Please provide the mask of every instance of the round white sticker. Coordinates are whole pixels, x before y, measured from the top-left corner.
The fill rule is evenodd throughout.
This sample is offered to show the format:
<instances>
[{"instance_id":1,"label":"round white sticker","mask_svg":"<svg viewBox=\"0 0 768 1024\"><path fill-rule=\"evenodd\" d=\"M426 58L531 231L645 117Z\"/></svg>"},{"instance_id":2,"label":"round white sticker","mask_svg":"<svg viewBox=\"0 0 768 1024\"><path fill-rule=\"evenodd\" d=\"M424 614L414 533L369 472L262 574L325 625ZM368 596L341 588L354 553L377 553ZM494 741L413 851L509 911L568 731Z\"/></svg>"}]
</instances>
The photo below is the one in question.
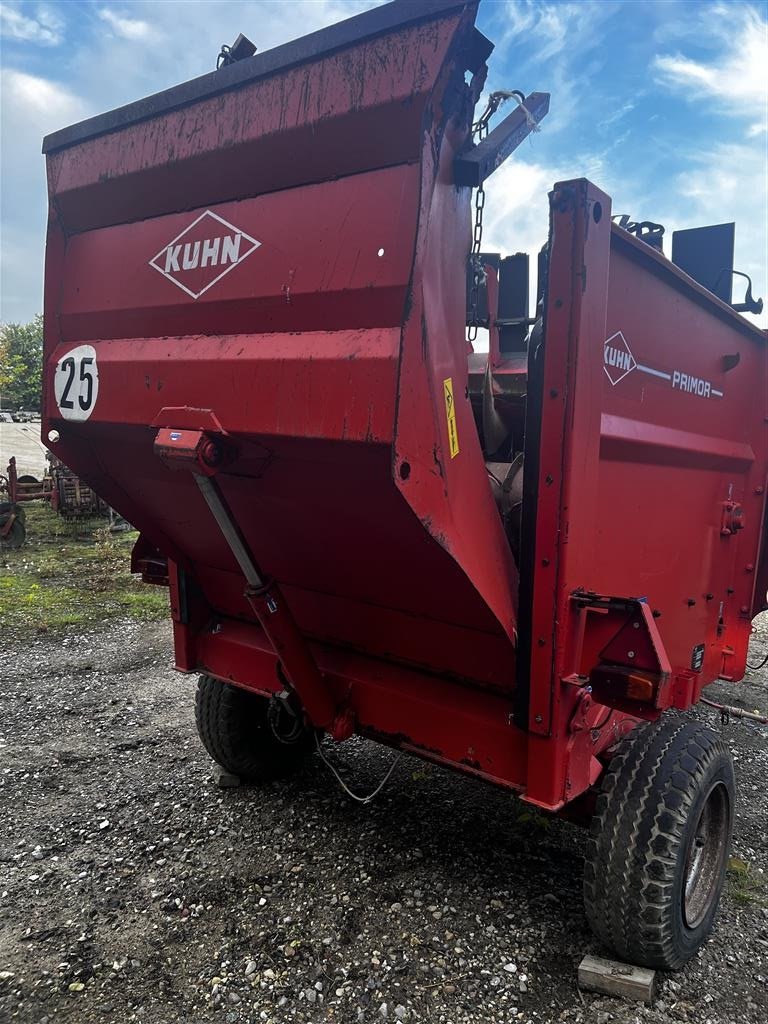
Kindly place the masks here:
<instances>
[{"instance_id":1,"label":"round white sticker","mask_svg":"<svg viewBox=\"0 0 768 1024\"><path fill-rule=\"evenodd\" d=\"M71 350L61 357L56 366L54 381L55 398L62 417L67 420L84 421L88 419L92 412L98 396L98 369L95 349L89 345L81 345Z\"/></svg>"}]
</instances>

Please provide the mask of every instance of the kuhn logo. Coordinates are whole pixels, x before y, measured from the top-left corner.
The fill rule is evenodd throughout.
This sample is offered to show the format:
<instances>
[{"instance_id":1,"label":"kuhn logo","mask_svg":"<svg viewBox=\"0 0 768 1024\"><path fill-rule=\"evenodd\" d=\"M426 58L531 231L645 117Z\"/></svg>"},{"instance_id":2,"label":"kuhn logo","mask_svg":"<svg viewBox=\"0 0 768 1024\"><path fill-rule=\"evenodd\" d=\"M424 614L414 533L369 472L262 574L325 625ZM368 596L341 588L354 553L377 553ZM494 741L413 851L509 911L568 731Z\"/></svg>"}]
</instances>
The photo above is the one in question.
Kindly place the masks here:
<instances>
[{"instance_id":1,"label":"kuhn logo","mask_svg":"<svg viewBox=\"0 0 768 1024\"><path fill-rule=\"evenodd\" d=\"M716 387L713 381L675 369L671 371L637 363L622 332L618 331L604 343L604 370L611 384L615 386L635 369L641 374L667 382L673 391L708 399L712 398L721 399L725 397L723 390Z\"/></svg>"},{"instance_id":2,"label":"kuhn logo","mask_svg":"<svg viewBox=\"0 0 768 1024\"><path fill-rule=\"evenodd\" d=\"M209 210L207 210L157 253L149 262L152 267L194 299L198 298L242 262L262 244L257 240Z\"/></svg>"},{"instance_id":3,"label":"kuhn logo","mask_svg":"<svg viewBox=\"0 0 768 1024\"><path fill-rule=\"evenodd\" d=\"M636 368L637 364L621 331L619 331L610 337L604 344L604 370L610 381L614 386Z\"/></svg>"}]
</instances>

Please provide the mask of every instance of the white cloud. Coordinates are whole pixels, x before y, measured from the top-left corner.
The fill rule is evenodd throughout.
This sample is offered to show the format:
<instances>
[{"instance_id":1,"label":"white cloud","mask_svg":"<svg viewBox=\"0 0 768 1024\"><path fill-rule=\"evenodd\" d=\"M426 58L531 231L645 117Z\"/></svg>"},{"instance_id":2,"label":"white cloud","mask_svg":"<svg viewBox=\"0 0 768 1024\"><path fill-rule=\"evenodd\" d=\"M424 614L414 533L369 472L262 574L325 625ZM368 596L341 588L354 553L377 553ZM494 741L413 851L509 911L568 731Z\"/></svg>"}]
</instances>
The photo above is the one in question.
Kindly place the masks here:
<instances>
[{"instance_id":1,"label":"white cloud","mask_svg":"<svg viewBox=\"0 0 768 1024\"><path fill-rule=\"evenodd\" d=\"M483 249L487 251L499 251L505 254L527 251L533 258L547 239L549 210L548 193L556 180L562 176L557 168L530 161L524 158L512 157L490 178L486 186L487 198L484 221Z\"/></svg>"},{"instance_id":2,"label":"white cloud","mask_svg":"<svg viewBox=\"0 0 768 1024\"><path fill-rule=\"evenodd\" d=\"M547 165L535 160L535 139L532 147L526 147L522 154L510 158L491 176L486 185L487 200L485 206L482 250L486 252L499 252L504 256L520 252L528 253L530 257L529 304L531 315L535 312L536 287L537 283L536 256L547 240L549 228L549 193L556 181L583 176L584 172L580 160L573 164ZM481 332L475 350L487 350L488 344L487 332ZM600 167L592 166L593 178L600 178Z\"/></svg>"},{"instance_id":3,"label":"white cloud","mask_svg":"<svg viewBox=\"0 0 768 1024\"><path fill-rule=\"evenodd\" d=\"M16 40L35 43L46 46L58 46L63 40L63 22L53 11L45 7L38 8L36 17L29 17L22 14L20 10L8 4L0 4L0 31L4 37Z\"/></svg>"},{"instance_id":4,"label":"white cloud","mask_svg":"<svg viewBox=\"0 0 768 1024\"><path fill-rule=\"evenodd\" d=\"M637 93L634 99L627 101L607 116L596 122L597 129L603 133L613 130L617 124L631 113L637 106Z\"/></svg>"},{"instance_id":5,"label":"white cloud","mask_svg":"<svg viewBox=\"0 0 768 1024\"><path fill-rule=\"evenodd\" d=\"M489 89L518 88L528 91L534 88L550 91L556 100L546 121L546 129L551 135L571 125L576 111L590 91L604 59L601 48L604 44L607 23L615 15L617 8L613 2L539 2L535 0L508 0L501 8L504 16L497 19L494 34L496 46L491 63ZM510 80L510 67L515 69Z\"/></svg>"},{"instance_id":6,"label":"white cloud","mask_svg":"<svg viewBox=\"0 0 768 1024\"><path fill-rule=\"evenodd\" d=\"M701 224L736 221L735 269L748 273L754 280L753 294L766 299L766 312L759 318L749 317L764 326L768 323L768 281L765 274L768 257L768 153L765 136L768 131L768 21L757 7L741 4L719 4L702 8L690 31L707 27L701 38L707 39L713 55L695 60L681 53L657 56L653 65L657 78L693 102L706 101L743 125L744 120L751 122L741 130L741 141L722 141L700 150L688 148L684 154L686 164L668 191L659 192L660 216L671 230ZM734 298L741 298L739 279L734 282ZM736 132L724 132L719 136L739 140ZM685 209L685 223L681 223L680 208Z\"/></svg>"},{"instance_id":7,"label":"white cloud","mask_svg":"<svg viewBox=\"0 0 768 1024\"><path fill-rule=\"evenodd\" d=\"M153 30L149 23L142 20L129 17L124 14L119 14L111 9L103 8L98 10L98 17L109 25L115 34L125 39L133 41L145 41L153 37Z\"/></svg>"},{"instance_id":8,"label":"white cloud","mask_svg":"<svg viewBox=\"0 0 768 1024\"><path fill-rule=\"evenodd\" d=\"M0 269L0 320L26 320L41 309L44 247L47 198L44 161L39 151L44 134L88 115L92 110L85 102L59 83L5 67L0 76L0 96L2 103L2 117L0 121L0 151L2 155L3 187L0 193L0 214L2 218L2 245Z\"/></svg>"},{"instance_id":9,"label":"white cloud","mask_svg":"<svg viewBox=\"0 0 768 1024\"><path fill-rule=\"evenodd\" d=\"M679 202L666 213L668 230L700 224L710 224L734 221L736 226L735 269L746 273L753 279L753 296L764 298L766 310L760 317L749 317L762 326L768 326L768 279L766 275L766 264L768 260L768 220L766 154L763 148L745 144L723 143L691 155L691 165L675 182L675 193L688 201L685 211L685 223L679 223ZM745 283L737 278L734 282L734 301L740 301Z\"/></svg>"},{"instance_id":10,"label":"white cloud","mask_svg":"<svg viewBox=\"0 0 768 1024\"><path fill-rule=\"evenodd\" d=\"M57 124L59 118L72 116L82 109L82 102L63 86L53 81L8 68L1 71L2 90L4 101L8 109L3 113L6 118L14 107L22 116L23 121L27 124L30 114L36 121L40 118L40 123Z\"/></svg>"},{"instance_id":11,"label":"white cloud","mask_svg":"<svg viewBox=\"0 0 768 1024\"><path fill-rule=\"evenodd\" d=\"M535 139L532 153L527 147L510 159L488 180L484 222L483 251L500 251L503 255L524 251L531 255L531 311L535 297L535 256L547 240L549 225L549 193L556 182L586 176L613 198L613 214L628 212L635 219L650 219L665 224L665 253L670 257L673 230L730 221L736 222L735 269L746 273L753 279L753 297L763 297L767 308L761 316L747 317L762 327L768 326L768 280L765 273L768 254L768 205L766 201L766 154L747 144L723 144L689 154L690 166L670 181L660 181L656 190L637 194L637 185L618 177L607 154L594 153L590 158L579 156L553 165L535 160ZM741 301L745 283L734 278L734 301Z\"/></svg>"},{"instance_id":12,"label":"white cloud","mask_svg":"<svg viewBox=\"0 0 768 1024\"><path fill-rule=\"evenodd\" d=\"M529 45L537 63L543 66L544 62L562 53L571 58L575 52L581 53L599 44L600 40L594 33L594 27L611 15L613 8L611 4L588 4L577 2L535 2L531 0L507 0L505 11L505 31L498 41L497 48L503 48L511 42L518 42L524 39Z\"/></svg>"},{"instance_id":13,"label":"white cloud","mask_svg":"<svg viewBox=\"0 0 768 1024\"><path fill-rule=\"evenodd\" d=\"M533 259L547 240L549 228L549 193L557 182L586 177L614 198L623 211L625 202L623 185L612 168L610 158L610 148L572 155L552 163L543 162L537 155L537 139L534 135L531 142L525 144L490 177L486 185L487 199L485 207L483 250L498 251L505 255L518 252L528 252Z\"/></svg>"},{"instance_id":14,"label":"white cloud","mask_svg":"<svg viewBox=\"0 0 768 1024\"><path fill-rule=\"evenodd\" d=\"M734 4L708 7L701 17L706 19L707 36L720 44L710 60L695 60L681 53L656 56L653 65L658 79L663 83L684 90L692 100L713 99L721 106L751 118L760 112L765 117L768 99L768 20L754 7Z\"/></svg>"}]
</instances>

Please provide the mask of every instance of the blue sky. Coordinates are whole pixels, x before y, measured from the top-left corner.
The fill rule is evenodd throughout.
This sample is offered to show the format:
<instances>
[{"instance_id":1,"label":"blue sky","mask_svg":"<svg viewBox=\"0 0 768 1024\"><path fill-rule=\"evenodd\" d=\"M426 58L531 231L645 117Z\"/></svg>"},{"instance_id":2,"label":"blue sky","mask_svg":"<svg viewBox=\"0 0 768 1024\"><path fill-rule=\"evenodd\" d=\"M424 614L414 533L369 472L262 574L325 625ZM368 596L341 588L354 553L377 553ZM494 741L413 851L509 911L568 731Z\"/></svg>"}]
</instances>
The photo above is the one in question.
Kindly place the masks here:
<instances>
[{"instance_id":1,"label":"blue sky","mask_svg":"<svg viewBox=\"0 0 768 1024\"><path fill-rule=\"evenodd\" d=\"M483 0L477 25L496 43L488 87L552 92L551 112L541 130L489 181L484 248L535 252L547 236L547 192L555 180L586 175L613 197L614 211L666 224L669 237L674 228L736 220L736 268L752 275L755 295L768 296L768 3L641 2L554 2L550 0ZM45 133L211 70L220 45L244 31L262 50L375 5L364 0L295 0L291 2L216 0L112 3L70 0L66 2L1 2L2 58L0 320L25 320L41 309L46 198L41 139ZM768 309L758 321L768 326Z\"/></svg>"}]
</instances>

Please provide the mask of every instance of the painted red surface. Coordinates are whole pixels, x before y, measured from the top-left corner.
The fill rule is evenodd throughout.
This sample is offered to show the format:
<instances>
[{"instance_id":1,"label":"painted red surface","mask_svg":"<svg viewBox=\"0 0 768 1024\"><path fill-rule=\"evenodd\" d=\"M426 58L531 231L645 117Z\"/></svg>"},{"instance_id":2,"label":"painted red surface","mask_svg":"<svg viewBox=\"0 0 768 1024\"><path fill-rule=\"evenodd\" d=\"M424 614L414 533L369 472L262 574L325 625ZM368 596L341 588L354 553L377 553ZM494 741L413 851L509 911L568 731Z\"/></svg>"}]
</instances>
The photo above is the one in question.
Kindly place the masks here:
<instances>
[{"instance_id":1,"label":"painted red surface","mask_svg":"<svg viewBox=\"0 0 768 1024\"><path fill-rule=\"evenodd\" d=\"M282 689L275 656L245 594L244 579L189 470L170 468L153 450L158 431L204 431L232 453L215 478L255 559L280 588L338 708L351 711L358 732L511 787L542 806L557 809L593 784L602 770L599 756L637 714L690 704L718 674L741 677L752 613L765 602L766 339L641 243L610 227L610 199L586 181L563 183L555 189L541 376L529 376L529 417L534 387L540 389L538 472L531 461L533 541L523 586L492 498L469 399L464 280L470 237L470 192L452 183L453 158L466 144L471 110L462 109L466 48L477 6L470 4L166 114L48 153L50 210L46 274L46 388L42 435L59 431L55 452L142 532L143 544L167 555L178 668L206 672L266 694ZM587 676L632 613L660 683L652 708L599 705L590 695ZM84 420L63 417L54 392L57 364L80 343L93 346L98 362L98 398ZM620 612L578 603L584 592L638 602ZM743 505L743 530L722 534L724 501ZM710 383L707 398L672 385L675 371ZM621 331L631 356L608 354L613 384L604 367L606 340ZM723 355L740 353L737 368L724 372ZM702 643L703 665L691 670L692 650Z\"/></svg>"}]
</instances>

